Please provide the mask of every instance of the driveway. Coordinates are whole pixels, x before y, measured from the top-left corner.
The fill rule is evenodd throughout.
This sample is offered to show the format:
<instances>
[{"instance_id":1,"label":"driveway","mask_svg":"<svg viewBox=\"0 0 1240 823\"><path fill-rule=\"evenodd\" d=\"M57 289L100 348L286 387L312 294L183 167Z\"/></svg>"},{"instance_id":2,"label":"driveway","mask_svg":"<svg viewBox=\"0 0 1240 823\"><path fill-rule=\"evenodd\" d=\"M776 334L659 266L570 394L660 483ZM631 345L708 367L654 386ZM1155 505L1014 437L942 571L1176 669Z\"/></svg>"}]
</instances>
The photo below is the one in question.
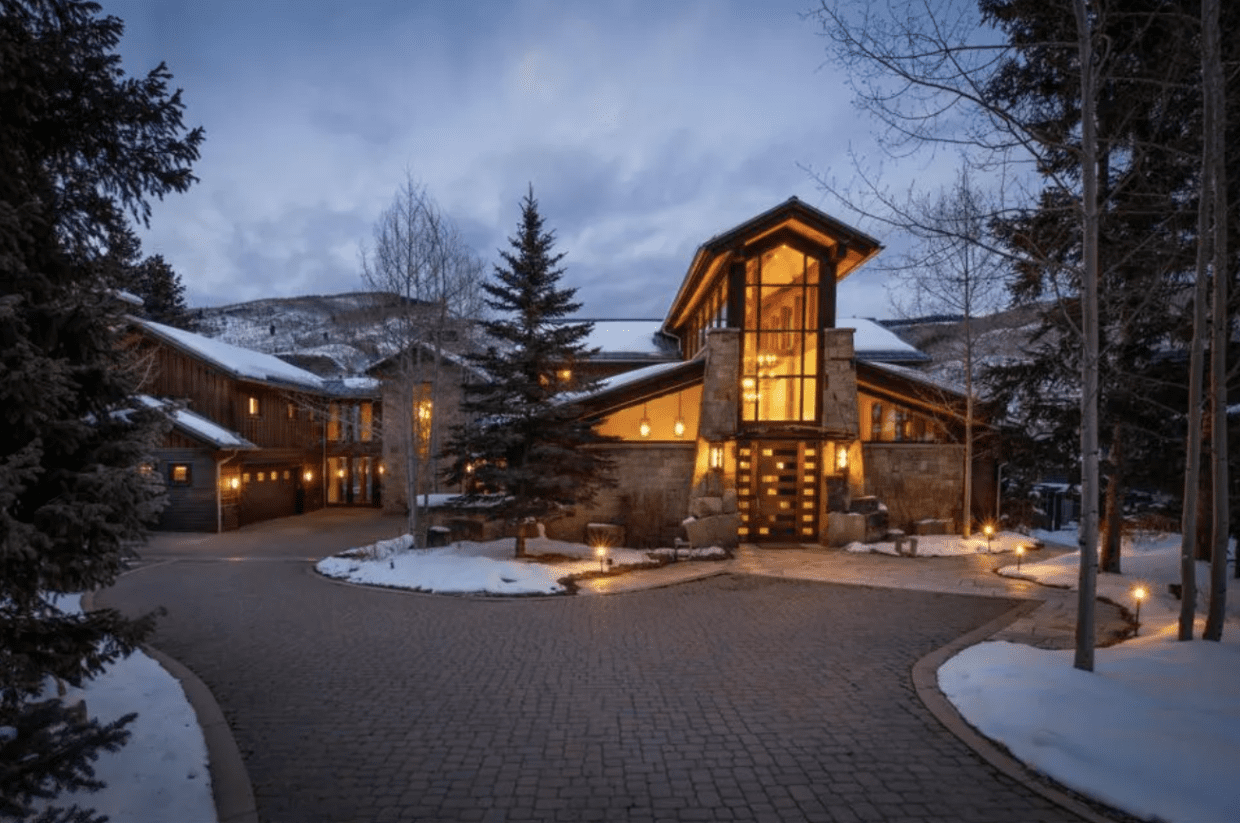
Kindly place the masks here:
<instances>
[{"instance_id":1,"label":"driveway","mask_svg":"<svg viewBox=\"0 0 1240 823\"><path fill-rule=\"evenodd\" d=\"M448 598L356 588L322 579L301 558L349 546L348 517L338 532L281 538L277 525L193 544L156 541L147 565L125 576L97 601L132 613L167 607L152 644L191 667L213 691L234 732L252 781L260 819L267 822L481 820L1055 821L1079 819L988 766L930 715L914 693L909 671L917 659L1011 608L1009 600L729 574L661 589L609 596L536 599ZM362 533L387 527L372 514L353 523Z\"/></svg>"}]
</instances>

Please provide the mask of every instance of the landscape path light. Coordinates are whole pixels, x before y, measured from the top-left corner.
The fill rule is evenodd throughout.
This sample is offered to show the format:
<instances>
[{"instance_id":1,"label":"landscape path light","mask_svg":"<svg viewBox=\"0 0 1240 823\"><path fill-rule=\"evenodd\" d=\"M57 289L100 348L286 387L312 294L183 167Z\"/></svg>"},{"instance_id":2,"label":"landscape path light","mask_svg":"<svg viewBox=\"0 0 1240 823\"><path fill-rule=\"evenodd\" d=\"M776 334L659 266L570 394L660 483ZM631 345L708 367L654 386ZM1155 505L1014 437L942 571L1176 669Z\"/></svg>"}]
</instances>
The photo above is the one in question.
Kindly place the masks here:
<instances>
[{"instance_id":1,"label":"landscape path light","mask_svg":"<svg viewBox=\"0 0 1240 823\"><path fill-rule=\"evenodd\" d=\"M987 522L983 527L983 532L987 540L988 546L988 552L993 552L993 541L995 530L993 524Z\"/></svg>"},{"instance_id":2,"label":"landscape path light","mask_svg":"<svg viewBox=\"0 0 1240 823\"><path fill-rule=\"evenodd\" d=\"M1024 554L1026 550L1024 545L1022 544L1017 546L1015 550L1017 558L1017 567L1018 575L1020 572L1022 559Z\"/></svg>"},{"instance_id":3,"label":"landscape path light","mask_svg":"<svg viewBox=\"0 0 1240 823\"><path fill-rule=\"evenodd\" d=\"M602 545L598 545L595 549L595 553L598 558L601 572L605 571L605 565L607 552L607 548Z\"/></svg>"},{"instance_id":4,"label":"landscape path light","mask_svg":"<svg viewBox=\"0 0 1240 823\"><path fill-rule=\"evenodd\" d=\"M1144 586L1138 584L1133 588L1131 593L1136 603L1135 618L1136 626L1134 630L1134 636L1139 635L1140 621L1140 614L1142 601L1147 597L1148 593Z\"/></svg>"}]
</instances>

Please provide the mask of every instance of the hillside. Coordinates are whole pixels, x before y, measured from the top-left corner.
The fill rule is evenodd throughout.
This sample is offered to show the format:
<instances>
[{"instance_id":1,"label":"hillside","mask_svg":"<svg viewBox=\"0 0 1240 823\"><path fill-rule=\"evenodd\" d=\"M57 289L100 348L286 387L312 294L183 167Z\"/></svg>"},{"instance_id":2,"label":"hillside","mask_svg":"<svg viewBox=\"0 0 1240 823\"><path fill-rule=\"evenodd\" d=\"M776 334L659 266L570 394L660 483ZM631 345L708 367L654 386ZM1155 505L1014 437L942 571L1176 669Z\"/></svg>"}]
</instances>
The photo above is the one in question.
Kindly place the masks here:
<instances>
[{"instance_id":1,"label":"hillside","mask_svg":"<svg viewBox=\"0 0 1240 823\"><path fill-rule=\"evenodd\" d=\"M324 376L359 373L372 363L391 352L383 322L400 300L396 295L377 295L366 291L337 294L264 299L224 306L192 309L200 334L265 353L276 355L289 362Z\"/></svg>"}]
</instances>

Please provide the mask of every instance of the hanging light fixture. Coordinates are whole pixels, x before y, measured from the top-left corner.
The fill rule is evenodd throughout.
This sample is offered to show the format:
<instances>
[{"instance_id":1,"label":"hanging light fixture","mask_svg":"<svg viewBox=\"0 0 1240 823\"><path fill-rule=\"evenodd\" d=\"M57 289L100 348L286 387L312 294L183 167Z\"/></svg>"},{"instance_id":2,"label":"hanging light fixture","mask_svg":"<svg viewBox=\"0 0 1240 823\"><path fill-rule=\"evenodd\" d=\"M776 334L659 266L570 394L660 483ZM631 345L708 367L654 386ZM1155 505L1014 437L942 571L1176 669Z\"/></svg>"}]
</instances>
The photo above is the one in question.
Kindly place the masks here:
<instances>
[{"instance_id":1,"label":"hanging light fixture","mask_svg":"<svg viewBox=\"0 0 1240 823\"><path fill-rule=\"evenodd\" d=\"M686 430L685 422L683 417L682 404L683 392L677 394L678 408L678 414L673 427L675 437L679 438L683 438Z\"/></svg>"},{"instance_id":2,"label":"hanging light fixture","mask_svg":"<svg viewBox=\"0 0 1240 823\"><path fill-rule=\"evenodd\" d=\"M647 412L647 405L643 403L643 416L639 423L639 433L642 438L649 438L651 433L651 422L648 417Z\"/></svg>"}]
</instances>

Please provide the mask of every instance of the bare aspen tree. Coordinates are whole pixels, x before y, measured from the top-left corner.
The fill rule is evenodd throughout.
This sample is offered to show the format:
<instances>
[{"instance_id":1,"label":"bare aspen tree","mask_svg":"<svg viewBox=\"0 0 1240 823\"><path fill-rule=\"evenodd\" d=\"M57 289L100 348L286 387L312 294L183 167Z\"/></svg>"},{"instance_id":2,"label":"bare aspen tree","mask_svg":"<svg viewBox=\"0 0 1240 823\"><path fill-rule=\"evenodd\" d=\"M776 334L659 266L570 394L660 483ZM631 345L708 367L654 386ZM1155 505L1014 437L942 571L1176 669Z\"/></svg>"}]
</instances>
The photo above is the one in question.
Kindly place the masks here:
<instances>
[{"instance_id":1,"label":"bare aspen tree","mask_svg":"<svg viewBox=\"0 0 1240 823\"><path fill-rule=\"evenodd\" d=\"M1045 44L1050 49L1077 51L1083 133L1079 145L1059 144L1048 147L1041 123L1027 113L995 101L988 85L1012 48L1000 37L983 29L975 5L962 2L908 2L881 6L825 0L815 12L855 93L853 102L876 117L883 127L883 147L894 156L910 154L925 146L948 146L967 151L978 165L1013 180L1036 173L1049 173L1062 192L1076 192L1082 242L1079 278L1081 285L1081 463L1083 513L1079 539L1081 550L1075 666L1088 671L1093 669L1099 490L1098 401L1098 150L1095 120L1097 74L1105 61L1096 48L1093 13L1086 0L1074 0L1076 40ZM1081 183L1050 171L1054 165L1045 161L1051 150L1079 151Z\"/></svg>"},{"instance_id":2,"label":"bare aspen tree","mask_svg":"<svg viewBox=\"0 0 1240 823\"><path fill-rule=\"evenodd\" d=\"M389 356L382 371L388 402L397 405L384 411L384 442L395 440L402 454L402 465L392 468L403 473L407 508L407 527L416 548L425 545L420 513L419 494L436 487L435 461L439 448L446 363L449 352L469 336L469 323L482 310L481 285L483 267L456 227L422 186L409 175L375 225L372 245L362 250L362 277L367 287L384 301L395 305L382 311Z\"/></svg>"},{"instance_id":3,"label":"bare aspen tree","mask_svg":"<svg viewBox=\"0 0 1240 823\"><path fill-rule=\"evenodd\" d=\"M963 340L960 350L965 391L964 478L962 492L962 535L969 538L972 528L972 494L975 447L975 377L977 345L974 320L998 307L1004 282L1005 256L988 242L986 223L992 213L985 195L973 185L967 164L961 166L953 186L934 197L917 198L898 212L902 226L916 238L915 248L884 267L891 275L889 290L900 314L956 313L962 316Z\"/></svg>"},{"instance_id":4,"label":"bare aspen tree","mask_svg":"<svg viewBox=\"0 0 1240 823\"><path fill-rule=\"evenodd\" d=\"M1208 610L1203 639L1220 641L1226 616L1225 605L1227 589L1226 575L1229 523L1228 499L1227 352L1232 320L1228 311L1227 204L1227 182L1225 153L1226 98L1219 32L1220 0L1202 0L1202 63L1205 143L1201 193L1202 201L1209 199L1210 231L1213 286L1210 314L1211 325L1210 362L1211 463L1213 502L1212 552Z\"/></svg>"}]
</instances>

